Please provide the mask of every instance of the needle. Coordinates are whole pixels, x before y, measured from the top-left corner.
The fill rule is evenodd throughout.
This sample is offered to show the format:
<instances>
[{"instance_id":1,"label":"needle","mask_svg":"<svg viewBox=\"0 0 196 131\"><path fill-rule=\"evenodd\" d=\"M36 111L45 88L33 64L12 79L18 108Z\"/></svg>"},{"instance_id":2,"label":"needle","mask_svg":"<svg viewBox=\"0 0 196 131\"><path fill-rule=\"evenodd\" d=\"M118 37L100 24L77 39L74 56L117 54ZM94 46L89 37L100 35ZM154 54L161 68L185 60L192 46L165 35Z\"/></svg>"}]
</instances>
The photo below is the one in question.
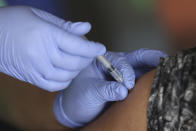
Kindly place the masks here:
<instances>
[{"instance_id":1,"label":"needle","mask_svg":"<svg viewBox=\"0 0 196 131\"><path fill-rule=\"evenodd\" d=\"M104 66L108 71L113 78L118 82L123 83L123 78L121 73L109 62L105 56L101 55L102 56L97 56L97 60L104 65Z\"/></svg>"}]
</instances>

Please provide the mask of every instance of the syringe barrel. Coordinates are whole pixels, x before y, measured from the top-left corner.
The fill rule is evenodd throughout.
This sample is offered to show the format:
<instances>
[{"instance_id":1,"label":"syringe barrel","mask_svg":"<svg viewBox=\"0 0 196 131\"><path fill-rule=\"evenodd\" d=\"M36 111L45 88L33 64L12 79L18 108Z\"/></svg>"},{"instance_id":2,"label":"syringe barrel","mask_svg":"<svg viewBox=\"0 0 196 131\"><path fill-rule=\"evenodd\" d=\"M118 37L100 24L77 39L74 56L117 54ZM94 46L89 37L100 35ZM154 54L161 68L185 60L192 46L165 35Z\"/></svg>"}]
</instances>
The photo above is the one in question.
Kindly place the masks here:
<instances>
[{"instance_id":1,"label":"syringe barrel","mask_svg":"<svg viewBox=\"0 0 196 131\"><path fill-rule=\"evenodd\" d=\"M110 75L118 82L123 83L123 77L121 73L115 68L113 66L113 70L108 72L110 73Z\"/></svg>"},{"instance_id":2,"label":"syringe barrel","mask_svg":"<svg viewBox=\"0 0 196 131\"><path fill-rule=\"evenodd\" d=\"M113 66L111 64L104 55L100 56L97 56L98 61L102 63L103 64L105 68L109 69Z\"/></svg>"},{"instance_id":3,"label":"syringe barrel","mask_svg":"<svg viewBox=\"0 0 196 131\"><path fill-rule=\"evenodd\" d=\"M121 83L123 83L123 78L120 72L114 67L113 66L107 59L105 56L97 56L98 61L101 62L111 75L115 80Z\"/></svg>"}]
</instances>

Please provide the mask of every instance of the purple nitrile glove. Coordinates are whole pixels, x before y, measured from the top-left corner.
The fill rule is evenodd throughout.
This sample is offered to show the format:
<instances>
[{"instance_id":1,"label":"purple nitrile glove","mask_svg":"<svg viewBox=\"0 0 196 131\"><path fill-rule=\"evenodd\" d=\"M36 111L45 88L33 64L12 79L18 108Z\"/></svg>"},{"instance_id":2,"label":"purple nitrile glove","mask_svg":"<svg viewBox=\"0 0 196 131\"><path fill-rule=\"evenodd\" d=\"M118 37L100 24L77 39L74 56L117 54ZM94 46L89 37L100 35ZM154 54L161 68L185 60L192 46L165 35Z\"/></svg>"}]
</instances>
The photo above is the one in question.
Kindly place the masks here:
<instances>
[{"instance_id":1,"label":"purple nitrile glove","mask_svg":"<svg viewBox=\"0 0 196 131\"><path fill-rule=\"evenodd\" d=\"M167 57L168 55L166 53L159 50L147 49L148 48L144 48L131 52L125 52L119 53L121 56L126 58L128 62L133 68L135 72L136 78L137 79L144 74L149 71L157 67L158 66L160 57Z\"/></svg>"},{"instance_id":2,"label":"purple nitrile glove","mask_svg":"<svg viewBox=\"0 0 196 131\"><path fill-rule=\"evenodd\" d=\"M114 81L104 68L98 61L94 60L92 64L85 69L74 79L69 88L59 93L56 98L54 106L54 112L58 121L62 124L69 127L73 128L83 126L97 117L101 113L108 102L112 101L116 101L123 100L127 95L129 89L133 88L135 81L135 74L133 69L131 65L134 65L135 69L138 64L138 67L144 65L152 66L153 67L157 65L160 57L164 57L165 54L155 50L142 50L144 49L130 53L126 53L126 55L121 53L107 52L106 56L111 63L122 73L124 82L123 84ZM133 59L132 62L127 56Z\"/></svg>"},{"instance_id":3,"label":"purple nitrile glove","mask_svg":"<svg viewBox=\"0 0 196 131\"><path fill-rule=\"evenodd\" d=\"M0 8L0 71L11 76L23 81L28 82L41 88L48 91L56 91L61 90L67 87L71 83L72 79L76 77L80 71L87 67L93 60L96 56L104 54L106 50L104 46L101 44L82 39L81 37L90 31L91 27L90 23L84 22L78 22L74 23L66 21L44 11L37 9L29 7L19 6L14 7L10 7Z\"/></svg>"}]
</instances>

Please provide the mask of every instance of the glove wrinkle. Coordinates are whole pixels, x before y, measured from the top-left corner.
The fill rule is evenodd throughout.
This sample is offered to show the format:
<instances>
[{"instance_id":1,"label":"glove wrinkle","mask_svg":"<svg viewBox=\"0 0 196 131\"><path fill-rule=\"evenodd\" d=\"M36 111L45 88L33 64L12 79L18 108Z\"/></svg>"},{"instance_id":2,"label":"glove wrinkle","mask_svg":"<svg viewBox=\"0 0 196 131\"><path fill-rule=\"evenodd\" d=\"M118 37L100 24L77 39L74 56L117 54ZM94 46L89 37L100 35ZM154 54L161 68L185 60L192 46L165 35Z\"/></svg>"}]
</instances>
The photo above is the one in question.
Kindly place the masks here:
<instances>
[{"instance_id":1,"label":"glove wrinkle","mask_svg":"<svg viewBox=\"0 0 196 131\"><path fill-rule=\"evenodd\" d=\"M100 43L86 40L82 39L80 35L90 32L91 26L88 22L79 22L73 23L69 21L66 21L53 15L49 13L35 8L24 6L12 6L8 7L0 8L0 17L3 18L0 22L0 37L1 35L0 44L0 71L6 74L16 78L22 81L27 82L39 87L44 90L52 92L60 90L65 89L74 78L85 68L90 65L94 58L99 55L103 55L106 50L104 45Z\"/></svg>"}]
</instances>

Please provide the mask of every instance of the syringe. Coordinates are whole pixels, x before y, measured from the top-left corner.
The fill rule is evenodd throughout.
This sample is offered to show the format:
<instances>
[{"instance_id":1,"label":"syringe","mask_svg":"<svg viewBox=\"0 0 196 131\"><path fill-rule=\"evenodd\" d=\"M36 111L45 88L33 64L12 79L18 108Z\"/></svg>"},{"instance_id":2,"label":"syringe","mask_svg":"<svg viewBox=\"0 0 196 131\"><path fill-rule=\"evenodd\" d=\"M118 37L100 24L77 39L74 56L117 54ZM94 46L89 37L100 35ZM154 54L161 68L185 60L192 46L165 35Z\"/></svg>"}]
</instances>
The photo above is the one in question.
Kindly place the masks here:
<instances>
[{"instance_id":1,"label":"syringe","mask_svg":"<svg viewBox=\"0 0 196 131\"><path fill-rule=\"evenodd\" d=\"M109 62L105 56L101 55L102 56L97 56L97 60L104 65L104 66L108 71L113 78L118 82L123 83L123 78L121 73Z\"/></svg>"},{"instance_id":2,"label":"syringe","mask_svg":"<svg viewBox=\"0 0 196 131\"><path fill-rule=\"evenodd\" d=\"M121 73L110 63L104 55L100 55L102 56L97 56L97 60L104 65L104 66L108 71L113 78L118 82L123 83L123 77ZM81 37L86 40L88 39L84 36Z\"/></svg>"}]
</instances>

